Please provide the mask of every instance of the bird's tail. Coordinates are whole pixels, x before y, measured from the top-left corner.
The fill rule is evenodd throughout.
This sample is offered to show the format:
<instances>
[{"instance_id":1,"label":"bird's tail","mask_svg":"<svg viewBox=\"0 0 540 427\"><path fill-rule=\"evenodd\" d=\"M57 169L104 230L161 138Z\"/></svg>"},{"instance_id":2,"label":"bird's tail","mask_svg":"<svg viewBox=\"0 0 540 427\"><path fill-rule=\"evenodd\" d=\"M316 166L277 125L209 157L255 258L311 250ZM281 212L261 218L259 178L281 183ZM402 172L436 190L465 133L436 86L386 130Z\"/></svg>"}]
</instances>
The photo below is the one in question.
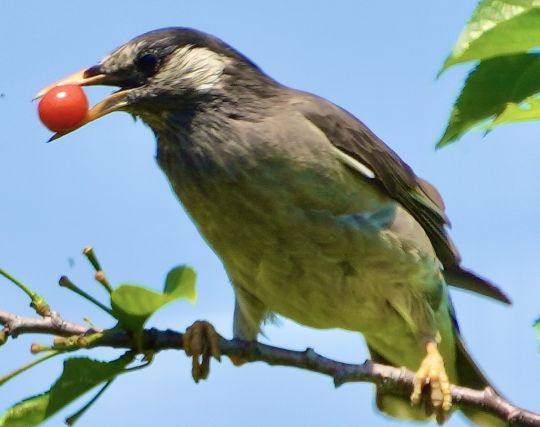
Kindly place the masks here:
<instances>
[{"instance_id":1,"label":"bird's tail","mask_svg":"<svg viewBox=\"0 0 540 427\"><path fill-rule=\"evenodd\" d=\"M412 406L409 398L389 394L385 393L377 387L376 394L376 404L378 409L382 412L395 418L419 421L429 421L434 419L434 415L424 405ZM492 387L489 382L469 355L460 337L456 335L456 361L458 380L458 385L474 389L481 390L487 387ZM479 427L505 427L506 423L492 415L478 409L472 408L464 408L460 409L467 418L475 425ZM378 363L392 365L387 360L368 345L372 360Z\"/></svg>"},{"instance_id":2,"label":"bird's tail","mask_svg":"<svg viewBox=\"0 0 540 427\"><path fill-rule=\"evenodd\" d=\"M497 392L487 379L471 357L466 349L461 337L456 336L456 362L459 385L470 388L480 390L490 387ZM473 408L463 408L462 411L464 415L476 425L482 427L505 427L507 423L484 411Z\"/></svg>"},{"instance_id":3,"label":"bird's tail","mask_svg":"<svg viewBox=\"0 0 540 427\"><path fill-rule=\"evenodd\" d=\"M497 286L479 275L458 265L446 266L443 272L447 283L451 286L467 290L489 297L506 304L511 304L510 298Z\"/></svg>"}]
</instances>

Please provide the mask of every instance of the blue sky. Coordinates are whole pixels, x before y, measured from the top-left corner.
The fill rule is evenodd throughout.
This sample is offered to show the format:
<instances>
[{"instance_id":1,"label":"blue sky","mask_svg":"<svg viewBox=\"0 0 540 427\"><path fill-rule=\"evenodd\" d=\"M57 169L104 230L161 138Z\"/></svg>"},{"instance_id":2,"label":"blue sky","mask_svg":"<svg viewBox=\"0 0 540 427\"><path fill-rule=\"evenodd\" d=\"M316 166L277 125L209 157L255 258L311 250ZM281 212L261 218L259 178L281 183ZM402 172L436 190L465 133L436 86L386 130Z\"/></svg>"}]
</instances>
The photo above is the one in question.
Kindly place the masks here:
<instances>
[{"instance_id":1,"label":"blue sky","mask_svg":"<svg viewBox=\"0 0 540 427\"><path fill-rule=\"evenodd\" d=\"M452 233L467 266L501 284L515 302L511 308L460 291L452 292L462 330L471 352L495 385L514 402L540 412L537 385L540 369L538 338L530 325L540 312L538 282L540 221L540 199L537 191L540 123L506 126L484 137L473 132L448 149L433 150L468 67L453 68L437 80L436 73L476 3L470 0L401 2L317 1L276 2L220 1L152 1L34 2L23 0L0 4L2 52L0 75L0 140L0 265L47 296L51 304L67 318L78 322L87 316L99 326L109 326L111 322L91 306L56 285L60 274L68 274L76 283L100 296L101 290L91 281L91 269L79 253L85 244L94 245L112 281L138 283L159 288L168 269L179 263L191 264L199 273L197 305L171 304L152 320L152 325L182 330L198 318L208 319L226 336L231 336L233 294L219 261L200 237L175 198L154 159L155 143L149 130L123 113L112 114L52 144L44 144L50 134L39 122L31 97L42 86L97 61L112 49L144 31L174 25L195 27L221 37L259 64L270 75L285 84L322 95L357 115L424 177L434 183L443 194L453 226ZM278 425L389 426L401 424L374 413L372 385L352 383L335 390L329 378L302 371L256 364L234 369L228 361L213 366L210 381L195 386L190 379L190 361L180 352L161 353L151 368L120 379L79 423L80 427L102 425L212 425ZM352 333L311 330L283 320L281 327L268 326L266 342L298 350L310 345L323 355L350 362L361 362L368 356L361 337ZM52 361L0 388L0 410L26 396L45 390L61 369L59 361ZM7 371L32 358L26 349L38 338L21 337L0 349L1 371ZM0 280L0 308L30 314L25 296ZM45 425L56 426L82 404L78 403ZM86 92L94 103L109 92L105 89L93 88ZM447 425L466 426L457 414ZM114 351L95 352L96 357L113 357Z\"/></svg>"}]
</instances>

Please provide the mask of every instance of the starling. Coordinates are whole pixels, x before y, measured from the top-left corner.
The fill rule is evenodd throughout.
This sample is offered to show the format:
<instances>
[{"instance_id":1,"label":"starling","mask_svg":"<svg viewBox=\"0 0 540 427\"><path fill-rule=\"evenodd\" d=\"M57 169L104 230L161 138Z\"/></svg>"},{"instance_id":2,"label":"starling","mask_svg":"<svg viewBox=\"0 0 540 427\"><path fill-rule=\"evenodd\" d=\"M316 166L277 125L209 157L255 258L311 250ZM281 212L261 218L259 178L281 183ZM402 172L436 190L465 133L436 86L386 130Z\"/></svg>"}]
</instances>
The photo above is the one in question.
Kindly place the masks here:
<instances>
[{"instance_id":1,"label":"starling","mask_svg":"<svg viewBox=\"0 0 540 427\"><path fill-rule=\"evenodd\" d=\"M406 163L360 121L345 110L318 96L288 88L269 77L252 61L216 37L189 28L166 28L142 34L112 52L96 64L44 89L38 97L55 84L112 85L120 89L93 107L79 127L114 111L124 111L141 118L154 132L157 142L157 160L177 196L203 236L223 262L235 292L234 337L255 341L264 320L276 313L313 328L340 328L362 333L374 361L416 370L415 385L410 401L378 388L376 400L379 410L401 419L430 420L435 414L441 423L449 416L452 405L449 383L480 389L491 385L466 352L453 311L448 286L461 287L509 304L508 298L494 285L460 266L460 257L445 229L448 223L442 198L434 187L416 175ZM215 332L205 322L198 322L188 333L189 354L214 352ZM479 426L504 425L479 409L463 408L463 413ZM195 380L208 375L208 353L202 367L194 366ZM421 406L423 386L429 382L430 394ZM190 348L205 337L211 345Z\"/></svg>"}]
</instances>

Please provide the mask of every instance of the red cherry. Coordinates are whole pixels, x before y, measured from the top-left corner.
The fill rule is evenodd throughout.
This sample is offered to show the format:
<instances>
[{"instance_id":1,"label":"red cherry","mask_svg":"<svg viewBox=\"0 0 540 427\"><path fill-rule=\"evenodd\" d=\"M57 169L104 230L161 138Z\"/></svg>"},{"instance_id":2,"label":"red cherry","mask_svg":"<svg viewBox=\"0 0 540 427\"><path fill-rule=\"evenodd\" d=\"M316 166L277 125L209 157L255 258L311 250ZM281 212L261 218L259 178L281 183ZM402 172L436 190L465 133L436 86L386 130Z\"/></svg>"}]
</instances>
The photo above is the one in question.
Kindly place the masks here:
<instances>
[{"instance_id":1,"label":"red cherry","mask_svg":"<svg viewBox=\"0 0 540 427\"><path fill-rule=\"evenodd\" d=\"M83 120L87 113L88 109L88 101L86 95L79 85L71 84L54 87L45 94L40 101L38 107L38 113L41 121L48 129L54 132L66 132L76 127Z\"/></svg>"}]
</instances>

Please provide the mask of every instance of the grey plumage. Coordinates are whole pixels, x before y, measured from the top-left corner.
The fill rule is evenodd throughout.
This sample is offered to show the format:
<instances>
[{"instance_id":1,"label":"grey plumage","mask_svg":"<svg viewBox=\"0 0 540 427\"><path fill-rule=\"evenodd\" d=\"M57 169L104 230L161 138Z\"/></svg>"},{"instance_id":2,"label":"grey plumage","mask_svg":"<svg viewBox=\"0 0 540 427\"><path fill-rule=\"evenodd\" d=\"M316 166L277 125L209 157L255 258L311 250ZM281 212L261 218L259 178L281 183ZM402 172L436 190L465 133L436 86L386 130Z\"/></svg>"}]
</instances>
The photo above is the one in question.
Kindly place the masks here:
<instances>
[{"instance_id":1,"label":"grey plumage","mask_svg":"<svg viewBox=\"0 0 540 427\"><path fill-rule=\"evenodd\" d=\"M97 78L101 84L119 85L123 90L97 106L93 118L120 109L141 117L154 131L158 144L157 159L177 195L201 233L222 260L235 290L234 336L250 340L256 338L263 320L273 312L314 328L340 328L362 332L375 359L416 370L425 356L424 342L438 342L451 381L480 388L489 385L463 348L447 289L447 283L508 302L507 298L498 288L460 266L460 258L445 229L448 222L440 195L353 115L321 98L285 87L264 74L256 65L222 41L192 29L173 28L147 33L122 46L86 72L82 79ZM404 401L380 394L377 400L380 409L396 416L427 420L428 414ZM474 411L466 413L481 425L496 425L492 419L486 419Z\"/></svg>"}]
</instances>

